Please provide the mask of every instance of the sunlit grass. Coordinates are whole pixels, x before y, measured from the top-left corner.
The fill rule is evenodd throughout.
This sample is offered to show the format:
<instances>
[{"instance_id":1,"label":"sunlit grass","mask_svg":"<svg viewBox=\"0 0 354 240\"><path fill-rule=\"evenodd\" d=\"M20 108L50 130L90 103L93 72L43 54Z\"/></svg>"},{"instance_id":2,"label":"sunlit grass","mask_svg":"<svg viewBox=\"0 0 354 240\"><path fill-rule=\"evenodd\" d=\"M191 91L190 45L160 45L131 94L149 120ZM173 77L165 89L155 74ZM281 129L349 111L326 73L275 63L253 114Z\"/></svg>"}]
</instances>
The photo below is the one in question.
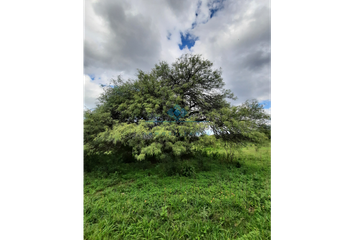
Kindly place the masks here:
<instances>
[{"instance_id":1,"label":"sunlit grass","mask_svg":"<svg viewBox=\"0 0 354 240\"><path fill-rule=\"evenodd\" d=\"M208 160L211 171L198 171L194 178L190 177L172 176L167 177L162 174L160 165L152 165L145 169L140 168L135 164L122 164L122 173L103 174L99 172L85 173L84 220L84 239L270 239L270 210L271 206L270 185L270 145L257 151L252 147L243 149L237 161L241 161L241 167L231 163L219 163L218 159ZM223 149L208 149L221 152Z\"/></svg>"}]
</instances>

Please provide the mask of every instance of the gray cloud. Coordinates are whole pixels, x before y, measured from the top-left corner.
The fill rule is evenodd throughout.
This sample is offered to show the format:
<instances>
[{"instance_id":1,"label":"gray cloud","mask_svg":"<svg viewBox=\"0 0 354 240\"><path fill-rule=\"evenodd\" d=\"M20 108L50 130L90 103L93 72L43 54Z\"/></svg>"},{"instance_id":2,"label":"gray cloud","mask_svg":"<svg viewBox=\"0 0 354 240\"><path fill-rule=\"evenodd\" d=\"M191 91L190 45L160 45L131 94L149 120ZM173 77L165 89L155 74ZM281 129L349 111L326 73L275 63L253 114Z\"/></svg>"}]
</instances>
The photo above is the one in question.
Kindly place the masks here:
<instances>
[{"instance_id":1,"label":"gray cloud","mask_svg":"<svg viewBox=\"0 0 354 240\"><path fill-rule=\"evenodd\" d=\"M224 80L227 88L231 89L239 99L232 104L239 104L248 99L255 98L261 100L270 99L270 10L269 1L260 0L254 1L213 1L209 0L177 1L172 0L164 1L124 0L120 1L110 0L94 0L85 2L85 55L84 66L85 74L93 74L102 78L91 82L104 82L108 79L119 74L126 78L134 76L137 68L148 71L161 59L171 63L182 54L187 52L200 53L206 58L213 62L216 68L222 67ZM180 32L189 33L198 39L190 50L187 48L180 50L177 44L181 44ZM210 19L210 7L219 10Z\"/></svg>"}]
</instances>

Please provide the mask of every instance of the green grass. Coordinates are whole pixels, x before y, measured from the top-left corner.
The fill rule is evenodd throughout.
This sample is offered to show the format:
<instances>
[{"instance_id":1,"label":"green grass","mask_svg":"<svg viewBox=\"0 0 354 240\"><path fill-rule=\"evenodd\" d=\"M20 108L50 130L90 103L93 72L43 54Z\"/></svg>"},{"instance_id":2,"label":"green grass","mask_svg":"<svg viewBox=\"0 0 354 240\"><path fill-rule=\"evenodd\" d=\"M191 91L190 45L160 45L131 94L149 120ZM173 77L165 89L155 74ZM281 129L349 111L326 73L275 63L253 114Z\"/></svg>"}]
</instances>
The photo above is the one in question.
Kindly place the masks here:
<instances>
[{"instance_id":1,"label":"green grass","mask_svg":"<svg viewBox=\"0 0 354 240\"><path fill-rule=\"evenodd\" d=\"M117 172L109 174L101 172L84 173L84 239L270 239L270 213L271 209L270 186L270 146L255 151L253 147L244 148L237 158L241 164L229 163L221 163L216 159L209 158L206 160L210 171L198 171L193 177L171 176L164 176L162 164L152 165L148 163L141 163L121 164ZM209 152L223 152L219 149L208 149Z\"/></svg>"}]
</instances>

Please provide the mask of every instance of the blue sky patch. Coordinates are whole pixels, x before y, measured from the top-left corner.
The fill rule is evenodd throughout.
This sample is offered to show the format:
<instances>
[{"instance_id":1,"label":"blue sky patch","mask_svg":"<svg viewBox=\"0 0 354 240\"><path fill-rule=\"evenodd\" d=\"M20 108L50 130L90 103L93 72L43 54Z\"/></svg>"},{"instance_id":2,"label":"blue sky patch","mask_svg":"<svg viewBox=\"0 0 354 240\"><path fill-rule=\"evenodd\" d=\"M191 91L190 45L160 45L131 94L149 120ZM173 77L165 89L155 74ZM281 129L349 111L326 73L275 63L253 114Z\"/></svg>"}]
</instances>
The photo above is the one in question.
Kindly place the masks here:
<instances>
[{"instance_id":1,"label":"blue sky patch","mask_svg":"<svg viewBox=\"0 0 354 240\"><path fill-rule=\"evenodd\" d=\"M187 48L189 49L195 45L195 41L199 39L197 38L193 39L193 38L188 32L184 37L184 35L182 32L180 33L181 37L182 44L179 44L180 51L181 49L182 51L185 46L189 47Z\"/></svg>"},{"instance_id":2,"label":"blue sky patch","mask_svg":"<svg viewBox=\"0 0 354 240\"><path fill-rule=\"evenodd\" d=\"M90 76L91 80L94 80L95 79L95 75L91 74L89 74L89 78Z\"/></svg>"},{"instance_id":3,"label":"blue sky patch","mask_svg":"<svg viewBox=\"0 0 354 240\"><path fill-rule=\"evenodd\" d=\"M210 9L210 17L211 19L214 15L219 9Z\"/></svg>"},{"instance_id":4,"label":"blue sky patch","mask_svg":"<svg viewBox=\"0 0 354 240\"><path fill-rule=\"evenodd\" d=\"M265 100L258 103L261 105L263 105L264 110L265 109L267 109L271 108L271 101L269 100Z\"/></svg>"},{"instance_id":5,"label":"blue sky patch","mask_svg":"<svg viewBox=\"0 0 354 240\"><path fill-rule=\"evenodd\" d=\"M113 85L99 84L102 86L100 87L104 87L108 86L112 88L114 88L114 85Z\"/></svg>"}]
</instances>

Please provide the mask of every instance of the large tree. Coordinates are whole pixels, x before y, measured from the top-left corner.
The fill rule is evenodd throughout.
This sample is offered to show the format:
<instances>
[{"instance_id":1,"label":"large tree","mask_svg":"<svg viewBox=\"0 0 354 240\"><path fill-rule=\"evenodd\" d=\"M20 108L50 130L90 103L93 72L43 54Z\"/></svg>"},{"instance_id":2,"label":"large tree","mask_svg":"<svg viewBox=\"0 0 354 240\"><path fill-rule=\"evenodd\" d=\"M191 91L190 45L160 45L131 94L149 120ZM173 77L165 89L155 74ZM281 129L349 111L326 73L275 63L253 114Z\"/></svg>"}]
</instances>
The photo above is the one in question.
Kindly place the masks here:
<instances>
[{"instance_id":1,"label":"large tree","mask_svg":"<svg viewBox=\"0 0 354 240\"><path fill-rule=\"evenodd\" d=\"M190 154L201 145L205 144L205 139L199 135L204 135L207 129L212 129L216 139L236 145L241 145L247 143L262 144L267 138L263 130L269 117L263 110L256 100L246 102L239 106L232 106L225 99L236 99L231 91L223 88L225 84L221 76L221 69L212 69L213 64L209 60L203 59L201 55L192 55L186 54L179 58L171 66L165 62L159 62L149 73L138 70L137 79L124 81L120 77L104 87L104 92L99 98L99 104L95 110L86 112L84 121L85 149L95 152L103 152L121 150L130 151L137 160L142 160L148 157L154 157L158 159L163 159L169 156L180 156L184 154ZM180 118L170 117L174 107L181 111Z\"/></svg>"}]
</instances>

